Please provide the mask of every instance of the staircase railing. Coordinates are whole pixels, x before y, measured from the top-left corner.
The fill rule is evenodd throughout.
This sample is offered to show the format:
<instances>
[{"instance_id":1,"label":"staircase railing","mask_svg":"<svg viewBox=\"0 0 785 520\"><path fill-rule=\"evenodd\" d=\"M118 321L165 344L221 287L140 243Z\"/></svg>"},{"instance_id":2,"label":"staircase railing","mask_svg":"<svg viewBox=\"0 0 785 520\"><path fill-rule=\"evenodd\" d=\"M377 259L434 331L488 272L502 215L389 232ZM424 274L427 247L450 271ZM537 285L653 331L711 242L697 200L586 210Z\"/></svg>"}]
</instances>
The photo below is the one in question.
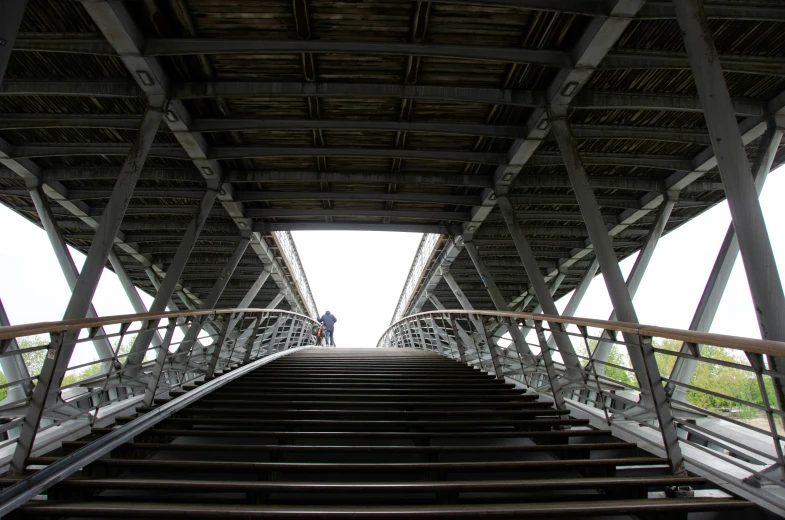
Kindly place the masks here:
<instances>
[{"instance_id":1,"label":"staircase railing","mask_svg":"<svg viewBox=\"0 0 785 520\"><path fill-rule=\"evenodd\" d=\"M92 427L106 426L118 416L132 414L137 406L150 407L157 397L165 396L187 384L211 379L219 373L289 349L314 344L312 331L317 322L307 316L291 312L272 309L227 309L183 312L149 313L0 327L0 360L7 382L0 384L0 391L8 394L0 403L0 470L5 470L10 463L15 471L22 471L26 458L55 449L62 440L88 434ZM106 339L113 345L112 356L96 360L92 343L95 339ZM140 334L155 335L152 345L143 353L133 353L134 337ZM66 373L55 371L54 363L60 348L72 352ZM11 378L6 367L19 367ZM209 321L213 324L208 331L202 327ZM194 327L199 336L187 332ZM40 377L42 373L53 377Z\"/></svg>"},{"instance_id":2,"label":"staircase railing","mask_svg":"<svg viewBox=\"0 0 785 520\"><path fill-rule=\"evenodd\" d=\"M737 483L739 489L759 497L761 485L785 488L783 451L785 412L777 391L785 382L785 373L775 371L772 358L785 357L785 343L620 322L520 313L463 310L424 312L398 320L381 336L377 348L414 348L428 350L459 360L503 378L513 379L553 398L556 404L593 419L593 424L610 426L615 433L665 451L675 472L683 472L685 460L691 471L698 469ZM596 345L607 340L613 345L609 355L595 355ZM572 346L572 352L561 352L557 344ZM568 343L551 339L558 334L569 338ZM784 502L771 492L766 499ZM508 333L514 327L520 328L521 334ZM506 331L500 339L492 331Z\"/></svg>"}]
</instances>

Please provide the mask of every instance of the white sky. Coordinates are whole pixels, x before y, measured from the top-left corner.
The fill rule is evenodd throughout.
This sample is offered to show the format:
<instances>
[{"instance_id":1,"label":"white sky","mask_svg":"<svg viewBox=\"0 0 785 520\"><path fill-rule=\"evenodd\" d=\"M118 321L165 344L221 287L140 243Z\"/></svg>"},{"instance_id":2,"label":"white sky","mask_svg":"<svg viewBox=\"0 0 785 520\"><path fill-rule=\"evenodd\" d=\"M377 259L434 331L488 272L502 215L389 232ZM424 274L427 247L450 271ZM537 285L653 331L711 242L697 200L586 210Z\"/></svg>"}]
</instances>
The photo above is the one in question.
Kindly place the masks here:
<instances>
[{"instance_id":1,"label":"white sky","mask_svg":"<svg viewBox=\"0 0 785 520\"><path fill-rule=\"evenodd\" d=\"M373 347L389 323L421 236L417 234L371 232L295 232L294 238L320 313L328 309L340 320L336 326L336 343L343 347ZM688 326L730 220L726 204L722 203L661 240L635 299L639 320L644 323L683 328ZM60 320L70 294L44 232L0 204L0 296L12 324ZM738 260L712 331L722 333L753 337L759 336L741 261ZM785 193L785 168L771 174L760 200L781 273L785 255L785 236L782 225L785 220L785 207L776 195ZM133 312L114 274L105 270L93 302L100 315L124 314ZM602 279L597 277L576 314L584 317L607 318L611 308ZM622 263L625 274L630 270L634 258ZM74 252L75 263L80 267L84 260L81 254ZM566 297L558 303L561 309L566 304ZM143 298L148 305L152 299L143 294Z\"/></svg>"}]
</instances>

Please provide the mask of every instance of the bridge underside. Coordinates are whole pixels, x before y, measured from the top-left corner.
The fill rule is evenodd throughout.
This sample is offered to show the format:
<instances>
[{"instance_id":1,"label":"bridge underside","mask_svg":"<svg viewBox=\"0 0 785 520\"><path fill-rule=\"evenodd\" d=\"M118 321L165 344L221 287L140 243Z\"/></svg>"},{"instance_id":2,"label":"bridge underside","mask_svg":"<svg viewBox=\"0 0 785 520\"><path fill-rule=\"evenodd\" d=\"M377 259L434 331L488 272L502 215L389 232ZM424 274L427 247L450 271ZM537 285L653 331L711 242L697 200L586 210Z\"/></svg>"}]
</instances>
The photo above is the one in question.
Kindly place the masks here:
<instances>
[{"instance_id":1,"label":"bridge underside","mask_svg":"<svg viewBox=\"0 0 785 520\"><path fill-rule=\"evenodd\" d=\"M247 518L391 518L395 517L472 518L708 518L763 518L763 512L697 476L673 476L666 460L644 452L637 445L614 438L608 430L594 428L523 385L507 383L488 374L430 352L411 349L306 349L283 356L226 384L149 429L47 490L47 500L28 503L8 518L118 518L122 517L215 518L238 515ZM45 467L132 422L131 416L108 428L94 428L91 437L65 442L61 453L29 459L30 467ZM667 486L693 486L694 497L665 497ZM172 398L158 398L153 409L172 402Z\"/></svg>"},{"instance_id":2,"label":"bridge underside","mask_svg":"<svg viewBox=\"0 0 785 520\"><path fill-rule=\"evenodd\" d=\"M114 2L28 1L0 91L0 201L37 224L43 218L29 190L39 189L67 243L87 253L99 223L114 208L109 199L118 179L129 173L128 150L144 164L116 229L115 250L134 284L154 295L156 288L145 268L160 277L177 265L180 241L185 235L194 246L179 278L190 306L205 300L244 237L253 237L216 305L234 308L265 264L274 271L251 304L261 307L281 291L288 293L286 308L306 309L309 296L296 284L298 266L288 265L272 232L305 229L358 229L442 233L439 253L454 234L474 241L510 308L533 310L531 278L523 269L495 197L506 194L530 242L538 265L548 282L563 274L554 296L573 290L593 259L593 247L563 154L551 128L564 110L599 207L597 217L615 238L613 248L619 259L640 249L666 199L675 203L663 229L668 232L726 197L708 129L673 6L669 2L585 1L368 2L353 4L308 0L289 2ZM782 58L785 11L780 5L750 6L743 3L707 2L705 9L748 156L754 159L768 119L781 113L785 81ZM433 261L431 272L448 266L478 308L493 307L464 252L446 263ZM449 307L459 306L444 283L436 279L433 291ZM201 227L189 236L188 225L203 215Z\"/></svg>"}]
</instances>

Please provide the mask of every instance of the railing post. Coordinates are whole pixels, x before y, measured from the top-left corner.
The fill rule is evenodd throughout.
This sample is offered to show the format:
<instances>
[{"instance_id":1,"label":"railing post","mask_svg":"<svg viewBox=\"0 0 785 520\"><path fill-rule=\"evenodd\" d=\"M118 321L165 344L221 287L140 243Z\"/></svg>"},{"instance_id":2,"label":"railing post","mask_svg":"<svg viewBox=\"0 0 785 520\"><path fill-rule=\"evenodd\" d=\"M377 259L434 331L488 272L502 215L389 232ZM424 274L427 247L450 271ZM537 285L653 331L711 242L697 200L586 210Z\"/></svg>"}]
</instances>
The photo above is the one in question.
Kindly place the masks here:
<instances>
[{"instance_id":1,"label":"railing post","mask_svg":"<svg viewBox=\"0 0 785 520\"><path fill-rule=\"evenodd\" d=\"M226 338L228 333L231 320L227 317L224 321L219 336L213 344L213 351L205 375L208 379L213 377Z\"/></svg>"},{"instance_id":2,"label":"railing post","mask_svg":"<svg viewBox=\"0 0 785 520\"><path fill-rule=\"evenodd\" d=\"M166 360L169 355L169 348L176 326L176 319L169 319L164 338L158 349L156 360L149 378L143 401L143 405L148 407L152 406L164 367Z\"/></svg>"},{"instance_id":3,"label":"railing post","mask_svg":"<svg viewBox=\"0 0 785 520\"><path fill-rule=\"evenodd\" d=\"M687 475L686 471L671 407L662 384L662 380L656 359L651 337L643 336L638 336L641 351L644 363L644 372L647 378L646 385L651 392L653 404L658 421L667 456L674 474L679 475Z\"/></svg>"},{"instance_id":4,"label":"railing post","mask_svg":"<svg viewBox=\"0 0 785 520\"><path fill-rule=\"evenodd\" d=\"M503 366L500 359L500 354L498 350L499 347L493 342L492 334L490 332L490 328L488 327L490 318L486 317L483 320L483 330L489 350L490 355L496 377L502 381L504 381L504 373Z\"/></svg>"},{"instance_id":5,"label":"railing post","mask_svg":"<svg viewBox=\"0 0 785 520\"><path fill-rule=\"evenodd\" d=\"M557 409L566 410L566 405L564 399L560 381L551 354L551 349L547 343L541 321L534 319L534 324L536 333L541 349L542 358L544 362L551 389L551 392Z\"/></svg>"},{"instance_id":6,"label":"railing post","mask_svg":"<svg viewBox=\"0 0 785 520\"><path fill-rule=\"evenodd\" d=\"M464 343L460 333L460 329L453 315L449 315L450 317L450 323L453 330L454 338L461 362L463 363L467 363L466 353Z\"/></svg>"},{"instance_id":7,"label":"railing post","mask_svg":"<svg viewBox=\"0 0 785 520\"><path fill-rule=\"evenodd\" d=\"M47 361L55 361L48 366L49 370L43 370L39 375L35 390L33 392L16 446L11 462L11 475L22 475L24 471L26 462L32 451L36 435L45 407L55 400L58 392L60 383L67 367L67 363L57 364L57 354L66 348L65 341L75 341L79 338L77 333L69 332L51 334L51 340L48 348ZM74 345L69 345L69 357ZM45 369L48 363L44 362Z\"/></svg>"},{"instance_id":8,"label":"railing post","mask_svg":"<svg viewBox=\"0 0 785 520\"><path fill-rule=\"evenodd\" d=\"M257 337L259 336L259 331L261 326L262 318L261 313L250 326L249 324L249 329L253 328L253 332L250 337L246 337L244 332L238 339L238 343L242 338L246 339L244 345L245 347L243 359L243 364L246 364L250 362L253 346Z\"/></svg>"}]
</instances>

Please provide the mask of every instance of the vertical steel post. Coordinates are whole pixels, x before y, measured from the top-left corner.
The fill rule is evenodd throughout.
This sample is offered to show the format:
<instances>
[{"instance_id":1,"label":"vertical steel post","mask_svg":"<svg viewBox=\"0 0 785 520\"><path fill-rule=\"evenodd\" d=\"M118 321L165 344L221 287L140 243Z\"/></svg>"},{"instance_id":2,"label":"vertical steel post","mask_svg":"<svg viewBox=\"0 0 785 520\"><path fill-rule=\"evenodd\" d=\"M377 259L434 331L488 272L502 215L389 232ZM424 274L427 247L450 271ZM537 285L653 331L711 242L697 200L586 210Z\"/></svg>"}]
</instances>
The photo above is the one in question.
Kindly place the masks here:
<instances>
[{"instance_id":1,"label":"vertical steel post","mask_svg":"<svg viewBox=\"0 0 785 520\"><path fill-rule=\"evenodd\" d=\"M606 227L571 133L567 121L566 107L553 107L552 129L557 141L591 241L601 268L608 292L616 312L622 321L638 323L637 316ZM629 356L634 370L643 390L642 397L642 405L653 406L660 423L660 428L664 444L673 472L678 475L686 474L685 468L671 409L665 393L651 341L645 341L635 334L625 333L624 338L628 346ZM636 344L640 345L640 349L634 348Z\"/></svg>"},{"instance_id":2,"label":"vertical steel post","mask_svg":"<svg viewBox=\"0 0 785 520\"><path fill-rule=\"evenodd\" d=\"M18 33L28 1L29 0L3 0L2 5L3 11L0 17L0 86L2 86L4 76Z\"/></svg>"}]
</instances>

